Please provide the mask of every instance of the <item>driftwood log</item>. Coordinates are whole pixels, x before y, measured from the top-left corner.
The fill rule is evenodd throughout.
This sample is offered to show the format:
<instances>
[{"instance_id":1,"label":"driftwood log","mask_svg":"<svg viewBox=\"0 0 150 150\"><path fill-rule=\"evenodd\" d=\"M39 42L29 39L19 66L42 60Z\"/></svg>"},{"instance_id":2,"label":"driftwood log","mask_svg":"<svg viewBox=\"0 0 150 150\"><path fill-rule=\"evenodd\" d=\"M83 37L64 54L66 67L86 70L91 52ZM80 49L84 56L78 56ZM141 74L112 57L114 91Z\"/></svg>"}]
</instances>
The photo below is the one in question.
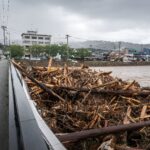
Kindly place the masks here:
<instances>
[{"instance_id":1,"label":"driftwood log","mask_svg":"<svg viewBox=\"0 0 150 150\"><path fill-rule=\"evenodd\" d=\"M20 70L23 75L27 77L34 83L46 92L53 95L58 98L62 101L66 101L65 100L53 91L49 88L48 88L43 84L39 82L31 76L19 65L14 61L12 61L13 65L18 69Z\"/></svg>"},{"instance_id":2,"label":"driftwood log","mask_svg":"<svg viewBox=\"0 0 150 150\"><path fill-rule=\"evenodd\" d=\"M53 89L58 89L56 88L64 89L72 91L85 92L95 93L103 94L116 95L131 96L146 96L150 95L150 91L144 91L136 92L124 90L106 90L102 89L98 90L94 88L93 89L83 88L78 89L73 87L57 86L53 86ZM33 82L42 89L46 92L52 94L60 99L60 100L65 101L65 100L51 90L52 87L39 82L40 81L38 81L31 76L16 63L17 62L12 61L12 62L16 68L17 68L22 72L24 76L26 76Z\"/></svg>"},{"instance_id":3,"label":"driftwood log","mask_svg":"<svg viewBox=\"0 0 150 150\"><path fill-rule=\"evenodd\" d=\"M60 135L57 136L61 142L65 143L66 142L73 142L87 138L90 138L104 135L113 134L121 132L128 131L137 130L137 129L145 127L150 126L150 121L146 121L144 122L134 123L130 124L122 125L107 127L106 128L94 129L86 130L78 132L71 133L67 133Z\"/></svg>"},{"instance_id":4,"label":"driftwood log","mask_svg":"<svg viewBox=\"0 0 150 150\"><path fill-rule=\"evenodd\" d=\"M149 136L150 132L150 89L147 87L142 89L136 81L128 82L121 79L112 77L111 72L95 71L87 67L75 68L70 68L66 65L63 67L53 67L51 58L47 67L31 66L21 63L12 62L17 69L21 72L28 86L31 97L36 104L37 109L50 128L67 147L72 150L80 149L99 150L102 145L106 145L104 139L112 134L116 137L116 141L112 144L115 145L114 149L122 149L126 150L135 149L145 149L150 142ZM129 135L134 135L128 139ZM135 136L132 132L136 131ZM70 143L74 144L69 147ZM109 143L110 138L106 143Z\"/></svg>"},{"instance_id":5,"label":"driftwood log","mask_svg":"<svg viewBox=\"0 0 150 150\"><path fill-rule=\"evenodd\" d=\"M90 90L90 93L103 94L116 95L131 96L146 96L150 95L150 91L139 91L137 92L138 91L133 92L135 91L125 90L106 90L102 89L98 90L96 89L92 89L82 88L78 89L71 87L66 87L62 86L58 87L56 86L52 88L56 89L59 88L68 90L72 91L85 92L89 92Z\"/></svg>"}]
</instances>

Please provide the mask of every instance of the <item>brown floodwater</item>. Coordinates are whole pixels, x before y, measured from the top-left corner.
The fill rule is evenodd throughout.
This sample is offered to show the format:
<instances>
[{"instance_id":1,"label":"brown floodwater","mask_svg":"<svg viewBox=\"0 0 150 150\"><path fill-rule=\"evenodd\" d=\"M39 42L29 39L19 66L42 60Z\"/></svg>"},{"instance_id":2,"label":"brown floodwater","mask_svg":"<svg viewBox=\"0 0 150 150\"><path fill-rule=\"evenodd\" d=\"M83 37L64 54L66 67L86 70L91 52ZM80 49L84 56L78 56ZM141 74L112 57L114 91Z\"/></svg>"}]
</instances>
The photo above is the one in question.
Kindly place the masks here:
<instances>
[{"instance_id":1,"label":"brown floodwater","mask_svg":"<svg viewBox=\"0 0 150 150\"><path fill-rule=\"evenodd\" d=\"M98 71L98 70L105 71L112 71L112 75L115 77L122 78L123 80L130 81L136 80L140 85L145 87L146 86L150 87L150 66L115 66L111 67L91 67L94 69Z\"/></svg>"}]
</instances>

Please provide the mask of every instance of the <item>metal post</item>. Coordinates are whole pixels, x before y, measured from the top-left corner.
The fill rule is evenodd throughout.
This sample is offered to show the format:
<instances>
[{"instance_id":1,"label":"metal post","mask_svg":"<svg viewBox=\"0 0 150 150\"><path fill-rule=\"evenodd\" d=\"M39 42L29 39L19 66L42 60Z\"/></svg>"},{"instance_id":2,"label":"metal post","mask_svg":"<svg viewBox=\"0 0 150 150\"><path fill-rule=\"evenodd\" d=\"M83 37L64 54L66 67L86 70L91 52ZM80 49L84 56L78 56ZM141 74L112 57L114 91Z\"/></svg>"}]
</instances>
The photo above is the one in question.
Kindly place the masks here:
<instances>
[{"instance_id":1,"label":"metal post","mask_svg":"<svg viewBox=\"0 0 150 150\"><path fill-rule=\"evenodd\" d=\"M49 46L50 46L48 53L50 59L50 53L51 43L52 35L48 36L50 37L50 42Z\"/></svg>"},{"instance_id":2,"label":"metal post","mask_svg":"<svg viewBox=\"0 0 150 150\"><path fill-rule=\"evenodd\" d=\"M11 44L10 39L10 32L8 32L9 36L9 46L11 45L10 42Z\"/></svg>"},{"instance_id":3,"label":"metal post","mask_svg":"<svg viewBox=\"0 0 150 150\"><path fill-rule=\"evenodd\" d=\"M118 42L119 46L119 55L120 57L121 46L121 42L120 41Z\"/></svg>"},{"instance_id":4,"label":"metal post","mask_svg":"<svg viewBox=\"0 0 150 150\"><path fill-rule=\"evenodd\" d=\"M4 44L4 48L5 50L6 42L6 32L5 34L7 27L5 26L1 26L2 30L3 30L3 34Z\"/></svg>"},{"instance_id":5,"label":"metal post","mask_svg":"<svg viewBox=\"0 0 150 150\"><path fill-rule=\"evenodd\" d=\"M67 61L69 57L69 50L68 46L69 44L69 35L66 35L67 43Z\"/></svg>"}]
</instances>

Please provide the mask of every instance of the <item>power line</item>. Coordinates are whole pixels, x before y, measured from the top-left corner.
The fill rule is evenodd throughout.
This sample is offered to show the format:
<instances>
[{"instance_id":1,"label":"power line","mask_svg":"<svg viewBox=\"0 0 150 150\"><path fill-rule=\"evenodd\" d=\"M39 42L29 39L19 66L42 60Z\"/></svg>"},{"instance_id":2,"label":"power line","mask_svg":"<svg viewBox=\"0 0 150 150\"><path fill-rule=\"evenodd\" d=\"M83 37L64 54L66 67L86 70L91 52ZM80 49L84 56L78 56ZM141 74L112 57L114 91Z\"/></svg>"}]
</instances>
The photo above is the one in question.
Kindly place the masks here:
<instances>
[{"instance_id":1,"label":"power line","mask_svg":"<svg viewBox=\"0 0 150 150\"><path fill-rule=\"evenodd\" d=\"M90 39L83 38L74 36L69 36L75 39L85 40L88 41L86 40L90 41Z\"/></svg>"},{"instance_id":2,"label":"power line","mask_svg":"<svg viewBox=\"0 0 150 150\"><path fill-rule=\"evenodd\" d=\"M3 31L4 44L4 49L6 45L6 31L7 27L5 26L1 26L1 27Z\"/></svg>"},{"instance_id":3,"label":"power line","mask_svg":"<svg viewBox=\"0 0 150 150\"><path fill-rule=\"evenodd\" d=\"M10 0L8 0L7 7L7 26L8 24L9 16L10 4Z\"/></svg>"},{"instance_id":4,"label":"power line","mask_svg":"<svg viewBox=\"0 0 150 150\"><path fill-rule=\"evenodd\" d=\"M10 5L10 0L7 0L7 2L4 0L2 0L2 6L1 4L2 7L0 15L0 21L3 23L0 25L5 26L7 27L9 19L9 15Z\"/></svg>"},{"instance_id":5,"label":"power line","mask_svg":"<svg viewBox=\"0 0 150 150\"><path fill-rule=\"evenodd\" d=\"M2 15L2 22L4 26L5 20L5 5L4 0L2 0L2 13L3 17Z\"/></svg>"},{"instance_id":6,"label":"power line","mask_svg":"<svg viewBox=\"0 0 150 150\"><path fill-rule=\"evenodd\" d=\"M52 35L49 36L50 40L50 44L49 45L51 46ZM50 48L49 50L49 58L50 56Z\"/></svg>"},{"instance_id":7,"label":"power line","mask_svg":"<svg viewBox=\"0 0 150 150\"><path fill-rule=\"evenodd\" d=\"M4 10L0 9L0 21L2 24L2 17L3 11ZM1 6L2 6L2 5L1 4Z\"/></svg>"},{"instance_id":8,"label":"power line","mask_svg":"<svg viewBox=\"0 0 150 150\"><path fill-rule=\"evenodd\" d=\"M18 30L17 28L17 30L13 28L8 27L8 29L12 31L17 33L18 32L22 32L22 30L20 29Z\"/></svg>"}]
</instances>

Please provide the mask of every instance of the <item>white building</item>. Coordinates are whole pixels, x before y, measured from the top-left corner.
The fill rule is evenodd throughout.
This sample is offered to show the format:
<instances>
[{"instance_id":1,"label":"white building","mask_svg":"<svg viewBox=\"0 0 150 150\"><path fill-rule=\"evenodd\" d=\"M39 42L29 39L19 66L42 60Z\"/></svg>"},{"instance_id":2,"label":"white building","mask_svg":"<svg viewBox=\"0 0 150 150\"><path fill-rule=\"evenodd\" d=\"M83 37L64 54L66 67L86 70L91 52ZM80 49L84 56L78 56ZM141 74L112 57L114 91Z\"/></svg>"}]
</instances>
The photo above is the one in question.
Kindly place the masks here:
<instances>
[{"instance_id":1,"label":"white building","mask_svg":"<svg viewBox=\"0 0 150 150\"><path fill-rule=\"evenodd\" d=\"M46 45L50 45L51 39L51 35L38 34L37 31L27 31L27 33L23 33L21 34L22 38L22 45L26 48L27 48L33 45L40 45L45 46Z\"/></svg>"}]
</instances>

